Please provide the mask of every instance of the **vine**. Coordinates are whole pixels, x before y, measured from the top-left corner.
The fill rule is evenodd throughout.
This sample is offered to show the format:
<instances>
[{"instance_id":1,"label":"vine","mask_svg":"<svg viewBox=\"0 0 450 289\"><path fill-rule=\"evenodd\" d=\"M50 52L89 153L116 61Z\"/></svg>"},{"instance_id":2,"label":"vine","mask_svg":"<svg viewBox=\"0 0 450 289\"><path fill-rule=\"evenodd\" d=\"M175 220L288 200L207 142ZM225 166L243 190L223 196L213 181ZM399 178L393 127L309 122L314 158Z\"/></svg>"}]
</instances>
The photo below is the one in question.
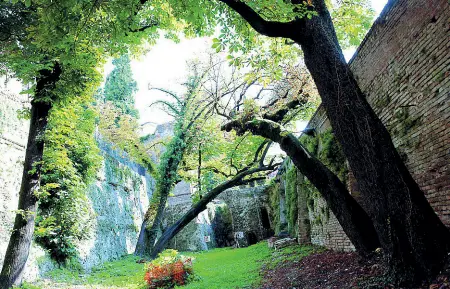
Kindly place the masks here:
<instances>
[{"instance_id":1,"label":"vine","mask_svg":"<svg viewBox=\"0 0 450 289\"><path fill-rule=\"evenodd\" d=\"M285 182L286 208L286 212L288 224L288 231L291 236L297 236L297 230L298 207L297 188L297 170L292 164L287 170L285 174Z\"/></svg>"},{"instance_id":2,"label":"vine","mask_svg":"<svg viewBox=\"0 0 450 289\"><path fill-rule=\"evenodd\" d=\"M317 202L321 197L318 191L306 178L300 184L297 177L297 170L293 165L289 165L284 174L286 193L286 210L288 222L289 233L294 237L297 232L298 205L297 190L301 190L305 192L307 196L307 207L309 212L313 212L314 219L311 221L317 225L323 225L329 218L330 213L328 207L318 207L319 203ZM300 140L305 148L322 162L344 182L346 182L348 171L345 158L338 143L330 129L321 133L314 137L305 135L300 136ZM269 198L271 203L271 207L279 209L279 195L277 200L274 194L273 189L269 189ZM278 222L276 228L280 228ZM278 205L274 204L278 201Z\"/></svg>"},{"instance_id":3,"label":"vine","mask_svg":"<svg viewBox=\"0 0 450 289\"><path fill-rule=\"evenodd\" d=\"M275 180L276 179L272 179L267 188L266 191L269 197L269 214L272 221L273 219L273 226L275 233L276 234L280 233L280 195L281 187L280 182Z\"/></svg>"}]
</instances>

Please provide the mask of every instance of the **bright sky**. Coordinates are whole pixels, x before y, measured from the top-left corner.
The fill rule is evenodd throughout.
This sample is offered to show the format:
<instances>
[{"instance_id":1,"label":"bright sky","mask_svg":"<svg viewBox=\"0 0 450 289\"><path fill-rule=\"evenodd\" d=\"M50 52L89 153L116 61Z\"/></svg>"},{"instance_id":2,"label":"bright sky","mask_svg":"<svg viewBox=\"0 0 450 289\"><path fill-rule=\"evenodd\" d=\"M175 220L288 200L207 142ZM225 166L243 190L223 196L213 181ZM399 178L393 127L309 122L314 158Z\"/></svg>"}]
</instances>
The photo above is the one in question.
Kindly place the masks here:
<instances>
[{"instance_id":1,"label":"bright sky","mask_svg":"<svg viewBox=\"0 0 450 289\"><path fill-rule=\"evenodd\" d=\"M186 80L187 73L186 66L186 61L196 58L202 58L202 54L213 44L210 38L202 38L183 40L177 45L173 41L161 38L156 46L154 46L150 52L139 60L133 60L131 65L134 77L138 84L138 91L136 95L135 107L139 110L140 116L140 123L152 122L143 127L143 134L152 133L156 125L172 120L168 115L157 106L153 106L149 108L150 104L159 99L169 99L165 93L155 90L149 90L149 87L155 87L167 89L174 92L179 93L183 93L183 87L181 83Z\"/></svg>"},{"instance_id":2,"label":"bright sky","mask_svg":"<svg viewBox=\"0 0 450 289\"><path fill-rule=\"evenodd\" d=\"M148 91L149 86L165 88L179 93L183 91L180 84L185 80L186 72L186 61L197 57L201 57L202 53L212 46L212 42L208 37L199 39L183 40L178 44L166 39L159 40L157 45L154 46L150 52L140 59L132 61L132 68L134 76L138 84L139 91L136 96L136 107L140 113L140 124L151 122L143 127L143 134L152 133L156 125L169 121L172 119L157 107L153 106L149 109L149 105L156 100L168 98L164 93L154 90ZM388 0L371 0L373 7L378 15L386 4ZM350 59L354 53L355 49L344 52L346 59ZM109 72L113 68L109 65L105 68L105 72ZM303 123L296 129L301 130L307 123Z\"/></svg>"}]
</instances>

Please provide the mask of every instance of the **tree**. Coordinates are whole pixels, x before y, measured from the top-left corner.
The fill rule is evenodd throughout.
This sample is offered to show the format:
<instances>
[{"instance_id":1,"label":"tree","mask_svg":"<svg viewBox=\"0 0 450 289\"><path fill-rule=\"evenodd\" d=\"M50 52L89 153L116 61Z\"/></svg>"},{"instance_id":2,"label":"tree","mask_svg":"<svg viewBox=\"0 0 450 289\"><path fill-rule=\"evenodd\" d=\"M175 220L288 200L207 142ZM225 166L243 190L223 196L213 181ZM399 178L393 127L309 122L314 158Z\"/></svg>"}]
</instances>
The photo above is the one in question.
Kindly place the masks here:
<instances>
[{"instance_id":1,"label":"tree","mask_svg":"<svg viewBox=\"0 0 450 289\"><path fill-rule=\"evenodd\" d=\"M128 54L125 54L120 57L112 61L114 68L108 76L107 76L103 92L103 97L104 101L111 101L116 107L120 109L122 113L127 114L135 118L138 118L138 111L134 107L134 94L137 90L137 84L133 77Z\"/></svg>"},{"instance_id":2,"label":"tree","mask_svg":"<svg viewBox=\"0 0 450 289\"><path fill-rule=\"evenodd\" d=\"M157 24L153 21L138 21L137 12L142 5L137 0L130 3L123 1L93 2L89 0L77 1L22 0L18 1L1 1L0 6L1 39L0 46L0 72L9 74L32 86L27 92L32 95L30 125L17 214L0 276L0 288L9 288L20 284L23 271L28 255L33 233L37 203L36 195L39 191L44 145L44 137L50 110L56 103L68 101L73 94L82 94L92 86L98 87L101 77L97 68L103 63L106 56L126 52L132 43L137 48L146 34L150 41L160 36L154 29ZM160 17L160 24L177 30L170 16ZM147 17L151 17L152 11L142 11ZM165 9L158 9L159 14Z\"/></svg>"},{"instance_id":3,"label":"tree","mask_svg":"<svg viewBox=\"0 0 450 289\"><path fill-rule=\"evenodd\" d=\"M248 36L247 23L258 33L273 38L283 38L290 39L301 47L306 65L314 80L336 137L342 146L345 155L357 181L362 195L368 205L368 213L373 221L383 249L392 279L398 286L410 286L432 277L441 269L446 260L450 245L450 233L434 212L398 154L388 132L367 101L344 58L329 11L324 0L298 1L247 1L221 0L216 2L206 3L193 7L192 11L203 16L203 20L196 18L190 23L202 25L213 17L212 26L219 22L224 27L221 45L227 45L233 50L244 48L235 44ZM232 42L231 38L238 39Z\"/></svg>"},{"instance_id":4,"label":"tree","mask_svg":"<svg viewBox=\"0 0 450 289\"><path fill-rule=\"evenodd\" d=\"M223 136L215 136L218 129L210 117L207 125L198 126L195 145L191 144L184 154L183 176L189 178L189 172L192 172L190 180L199 183L202 175L206 175L209 171L226 178L217 185L201 191L196 204L181 218L166 230L158 240L150 256L154 256L164 248L165 244L200 212L205 209L205 205L227 188L243 181L242 176L251 172L258 159L259 154L266 155L269 141L243 144L247 139L255 138L245 132L250 131L279 143L283 149L293 158L295 164L312 182L318 188L362 256L370 256L380 244L371 220L365 212L351 196L339 178L308 152L302 146L294 136L283 129L277 122L288 122L301 112L308 111L314 98L309 92L314 93L310 78L302 69L287 67L283 79L268 86L259 86L258 81L261 77L245 79L245 73L234 69L228 73L219 65L210 65L207 81L200 87L204 99L213 103L215 115L229 122L221 128L229 132L234 129L240 137L231 143L229 138L225 142L233 144L227 147L224 143ZM255 101L261 98L268 99L268 103L261 108ZM252 152L259 146L254 155L246 156L242 152ZM258 168L264 167L262 156ZM201 149L202 159L198 158L198 153ZM256 116L263 116L264 120L256 119Z\"/></svg>"},{"instance_id":5,"label":"tree","mask_svg":"<svg viewBox=\"0 0 450 289\"><path fill-rule=\"evenodd\" d=\"M377 235L371 220L367 214L351 196L346 187L336 175L304 148L296 138L280 124L287 125L295 119L307 119L312 113L317 94L311 78L302 66L292 66L284 65L282 79L262 87L259 82L263 79L264 71L249 74L257 78L244 77L250 73L236 69L229 71L217 65L208 76L209 80L202 88L206 99L213 101L216 113L226 124L222 126L222 130L233 131L242 136L242 141L250 137L248 132L267 138L274 142L279 143L281 147L293 160L295 165L317 188L337 217L342 226L361 256L371 256L380 245ZM239 143L236 147L227 149L231 153L229 166L223 165L229 163L221 160L204 168L213 167L215 171L230 177L238 173L239 169L233 171L233 164L241 166L237 160L246 160L242 163L252 163L250 159L235 154L245 150L254 151L249 147L258 147L258 145L238 147ZM214 128L207 127L209 134L204 142L206 151L208 144L213 148L216 155L224 152L211 137L214 133Z\"/></svg>"},{"instance_id":6,"label":"tree","mask_svg":"<svg viewBox=\"0 0 450 289\"><path fill-rule=\"evenodd\" d=\"M233 98L241 92L237 87L226 87L221 83L220 88L211 82L213 76L217 76L217 70L225 62L210 55L207 64L194 61L189 64L191 74L186 83L188 90L185 98L180 98L166 89L154 88L165 92L173 97L175 102L162 102L168 113L175 117L174 135L169 142L163 154L158 168L157 187L143 223L135 254L145 257L155 256L154 247L161 224L168 195L175 184L182 179L196 183L198 190L194 200L212 199L217 195L210 195L209 191L217 194L229 187L241 182L244 177L253 173L247 173L255 163L252 150L244 149L260 145L264 141L258 137L249 136L240 138L231 133L225 140L220 130L220 124L216 117L215 112L219 109L217 100L226 95ZM169 236L164 232L164 239L157 242L158 246L155 250L160 250L173 235ZM211 85L217 88L214 92L208 89ZM220 186L220 182L229 180L224 185ZM222 188L221 190L214 189L217 185ZM236 177L240 172L245 172ZM201 212L197 208L195 212ZM187 225L188 221L181 226ZM238 102L242 104L242 99ZM201 154L201 158L197 157Z\"/></svg>"},{"instance_id":7,"label":"tree","mask_svg":"<svg viewBox=\"0 0 450 289\"><path fill-rule=\"evenodd\" d=\"M49 113L48 124L44 136L44 149L42 158L40 188L35 194L38 199L38 210L36 219L35 238L36 242L49 252L50 256L60 264L77 255L75 248L75 241L86 238L89 234L89 226L94 215L87 197L88 188L96 176L101 164L101 159L94 135L97 114L92 106L94 87L78 95L76 90L72 96L66 95L69 101L55 103Z\"/></svg>"},{"instance_id":8,"label":"tree","mask_svg":"<svg viewBox=\"0 0 450 289\"><path fill-rule=\"evenodd\" d=\"M364 210L349 193L344 183L329 169L303 146L297 138L280 124L284 119L289 110L283 108L270 112L261 112L257 114L250 115L246 115L242 118L231 120L221 127L225 131L236 130L238 134L243 134L249 131L256 135L262 136L271 140L279 144L281 149L291 158L296 168L315 186L327 203L339 222L360 256L366 257L371 256L380 245L379 239L372 222L370 218ZM301 105L297 99L287 104L283 105L292 109Z\"/></svg>"},{"instance_id":9,"label":"tree","mask_svg":"<svg viewBox=\"0 0 450 289\"><path fill-rule=\"evenodd\" d=\"M107 77L103 90L100 89L96 96L97 100L97 108L100 112L98 126L101 137L112 143L117 147L127 153L129 157L137 163L140 164L150 172L153 172L154 166L146 149L139 136L138 112L134 106L135 100L134 95L137 90L137 84L132 75L128 54L125 54L120 57L113 60L114 68Z\"/></svg>"},{"instance_id":10,"label":"tree","mask_svg":"<svg viewBox=\"0 0 450 289\"><path fill-rule=\"evenodd\" d=\"M144 219L134 254L141 256L149 256L153 249L163 218L167 199L173 187L179 180L178 169L186 151L187 143L191 142L194 126L200 118L209 113L209 103L204 103L198 94L198 87L202 80L202 76L194 70L186 83L187 91L184 98L180 98L170 91L164 90L175 99L173 103L165 101L159 101L154 103L161 103L175 119L174 134L160 160L157 172L157 186Z\"/></svg>"},{"instance_id":11,"label":"tree","mask_svg":"<svg viewBox=\"0 0 450 289\"><path fill-rule=\"evenodd\" d=\"M30 122L30 126L21 185L19 196L18 212L16 215L13 229L5 256L2 272L0 276L0 283L2 288L9 288L13 285L20 284L24 267L27 259L32 239L34 229L35 219L34 215L37 208L37 199L34 193L39 189L40 175L40 171L36 168L42 160L44 145L41 136L44 132L47 122L47 118L50 108L49 103L39 102L40 98L51 97L55 97L44 92L46 89L50 90L54 89L55 84L59 79L61 72L60 66L56 64L52 70L43 70L39 73L42 75L37 79L35 100L32 101Z\"/></svg>"}]
</instances>

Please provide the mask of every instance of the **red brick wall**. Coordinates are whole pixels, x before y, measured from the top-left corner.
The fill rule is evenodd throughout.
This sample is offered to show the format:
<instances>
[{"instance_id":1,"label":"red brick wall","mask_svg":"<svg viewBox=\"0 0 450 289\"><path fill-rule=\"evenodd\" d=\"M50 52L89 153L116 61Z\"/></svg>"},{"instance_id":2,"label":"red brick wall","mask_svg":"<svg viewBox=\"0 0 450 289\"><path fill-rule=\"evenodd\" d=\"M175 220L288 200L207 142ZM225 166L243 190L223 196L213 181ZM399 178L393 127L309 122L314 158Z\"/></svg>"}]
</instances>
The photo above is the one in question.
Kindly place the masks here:
<instances>
[{"instance_id":1,"label":"red brick wall","mask_svg":"<svg viewBox=\"0 0 450 289\"><path fill-rule=\"evenodd\" d=\"M450 68L450 6L448 0L399 0L390 2L374 25L359 48L350 65L361 88L365 92L370 103L391 133L395 145L403 156L410 171L426 195L432 206L445 224L450 227ZM351 249L341 228L332 215L328 224L324 224L322 239L324 244L333 249L344 250ZM321 131L330 127L323 110L320 107L309 124ZM350 175L350 189L353 195L358 196L357 187L354 180Z\"/></svg>"}]
</instances>

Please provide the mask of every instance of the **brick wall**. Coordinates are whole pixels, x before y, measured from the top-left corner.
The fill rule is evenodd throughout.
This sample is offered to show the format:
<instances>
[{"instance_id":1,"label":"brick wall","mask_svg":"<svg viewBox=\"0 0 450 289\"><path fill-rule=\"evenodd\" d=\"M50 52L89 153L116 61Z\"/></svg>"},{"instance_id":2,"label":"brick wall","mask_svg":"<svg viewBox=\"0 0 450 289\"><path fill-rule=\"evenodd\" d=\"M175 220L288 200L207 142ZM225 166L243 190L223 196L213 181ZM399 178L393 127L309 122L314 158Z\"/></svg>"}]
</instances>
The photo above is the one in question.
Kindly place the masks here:
<instances>
[{"instance_id":1,"label":"brick wall","mask_svg":"<svg viewBox=\"0 0 450 289\"><path fill-rule=\"evenodd\" d=\"M450 226L450 65L450 6L448 0L391 0L373 26L351 61L350 66L359 84L375 111L391 133L395 145L404 159L411 173L422 189L436 212L447 226ZM329 220L319 226L312 224L311 233L312 241L336 250L351 250L352 246L331 212ZM320 132L327 130L330 126L323 108L319 108L309 124ZM349 173L349 190L358 199L358 187L351 173Z\"/></svg>"}]
</instances>

